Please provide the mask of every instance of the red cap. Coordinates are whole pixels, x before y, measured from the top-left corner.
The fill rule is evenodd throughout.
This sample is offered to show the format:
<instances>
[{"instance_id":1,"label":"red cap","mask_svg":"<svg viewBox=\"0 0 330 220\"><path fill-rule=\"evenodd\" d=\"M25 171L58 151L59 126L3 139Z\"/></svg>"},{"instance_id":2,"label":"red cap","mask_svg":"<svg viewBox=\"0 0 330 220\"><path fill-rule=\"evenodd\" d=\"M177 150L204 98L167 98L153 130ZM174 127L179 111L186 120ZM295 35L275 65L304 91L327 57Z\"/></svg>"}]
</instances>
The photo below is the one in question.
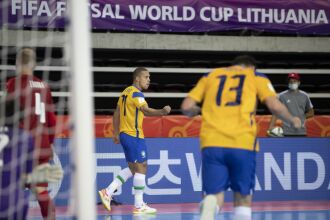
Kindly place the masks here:
<instances>
[{"instance_id":1,"label":"red cap","mask_svg":"<svg viewBox=\"0 0 330 220\"><path fill-rule=\"evenodd\" d=\"M293 79L300 80L300 77L298 73L292 72L293 73L289 73L288 76L289 79Z\"/></svg>"}]
</instances>

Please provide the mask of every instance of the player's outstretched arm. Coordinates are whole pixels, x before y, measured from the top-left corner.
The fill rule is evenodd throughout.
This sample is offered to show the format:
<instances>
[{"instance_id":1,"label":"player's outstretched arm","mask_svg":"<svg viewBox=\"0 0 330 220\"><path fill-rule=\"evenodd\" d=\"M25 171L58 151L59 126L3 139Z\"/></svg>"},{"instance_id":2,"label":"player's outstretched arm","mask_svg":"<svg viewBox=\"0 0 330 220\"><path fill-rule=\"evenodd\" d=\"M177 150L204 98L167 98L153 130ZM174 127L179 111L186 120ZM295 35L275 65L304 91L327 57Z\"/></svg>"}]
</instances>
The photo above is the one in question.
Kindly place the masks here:
<instances>
[{"instance_id":1,"label":"player's outstretched arm","mask_svg":"<svg viewBox=\"0 0 330 220\"><path fill-rule=\"evenodd\" d=\"M151 108L146 104L142 106L141 105L140 110L145 114L143 115L150 116L164 116L169 114L171 110L171 107L169 105L165 106L161 109L155 109Z\"/></svg>"},{"instance_id":2,"label":"player's outstretched arm","mask_svg":"<svg viewBox=\"0 0 330 220\"><path fill-rule=\"evenodd\" d=\"M61 167L59 166L51 165L47 163L48 164L42 164L35 167L32 171L32 173L26 175L26 183L31 184L35 183L52 182L57 182L61 179L63 178L63 171Z\"/></svg>"},{"instance_id":3,"label":"player's outstretched arm","mask_svg":"<svg viewBox=\"0 0 330 220\"><path fill-rule=\"evenodd\" d=\"M198 106L197 105L196 101L190 97L186 97L183 101L181 105L181 109L183 114L189 117L192 117L198 115L200 112L200 107Z\"/></svg>"},{"instance_id":4,"label":"player's outstretched arm","mask_svg":"<svg viewBox=\"0 0 330 220\"><path fill-rule=\"evenodd\" d=\"M278 97L270 96L272 97L268 97L265 99L265 103L266 105L272 113L281 118L289 122L296 128L301 128L302 124L300 119L297 117L292 116L290 112L288 110L277 98Z\"/></svg>"},{"instance_id":5,"label":"player's outstretched arm","mask_svg":"<svg viewBox=\"0 0 330 220\"><path fill-rule=\"evenodd\" d=\"M305 115L306 119L314 117L314 110L312 107Z\"/></svg>"}]
</instances>

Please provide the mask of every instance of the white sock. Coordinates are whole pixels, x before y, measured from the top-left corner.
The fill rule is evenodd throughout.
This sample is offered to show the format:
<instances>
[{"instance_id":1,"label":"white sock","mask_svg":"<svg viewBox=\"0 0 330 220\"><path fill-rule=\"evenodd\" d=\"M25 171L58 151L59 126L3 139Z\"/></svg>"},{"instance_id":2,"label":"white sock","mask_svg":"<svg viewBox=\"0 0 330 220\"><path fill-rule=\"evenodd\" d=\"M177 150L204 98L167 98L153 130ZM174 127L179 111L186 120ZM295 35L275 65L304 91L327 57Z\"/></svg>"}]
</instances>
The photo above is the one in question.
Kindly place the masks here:
<instances>
[{"instance_id":1,"label":"white sock","mask_svg":"<svg viewBox=\"0 0 330 220\"><path fill-rule=\"evenodd\" d=\"M239 206L234 208L234 220L252 220L252 212L251 207L241 206Z\"/></svg>"},{"instance_id":2,"label":"white sock","mask_svg":"<svg viewBox=\"0 0 330 220\"><path fill-rule=\"evenodd\" d=\"M145 175L140 173L135 173L133 181L133 184L135 193L135 207L139 208L140 207L143 205L143 194L145 186Z\"/></svg>"},{"instance_id":3,"label":"white sock","mask_svg":"<svg viewBox=\"0 0 330 220\"><path fill-rule=\"evenodd\" d=\"M113 181L106 189L109 196L112 196L115 190L117 189L123 184L131 177L132 177L132 174L129 168L128 167L120 171L116 177Z\"/></svg>"}]
</instances>

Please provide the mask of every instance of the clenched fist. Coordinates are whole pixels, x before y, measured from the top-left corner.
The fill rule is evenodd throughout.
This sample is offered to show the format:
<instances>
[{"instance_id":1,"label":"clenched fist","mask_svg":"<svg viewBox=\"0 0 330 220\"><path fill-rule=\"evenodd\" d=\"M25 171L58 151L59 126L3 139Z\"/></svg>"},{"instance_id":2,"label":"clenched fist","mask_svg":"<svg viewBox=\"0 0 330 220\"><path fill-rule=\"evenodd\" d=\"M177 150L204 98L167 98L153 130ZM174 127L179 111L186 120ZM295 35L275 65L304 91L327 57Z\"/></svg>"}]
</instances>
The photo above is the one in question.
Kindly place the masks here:
<instances>
[{"instance_id":1,"label":"clenched fist","mask_svg":"<svg viewBox=\"0 0 330 220\"><path fill-rule=\"evenodd\" d=\"M171 107L168 105L166 106L164 106L162 110L164 114L164 115L168 115L170 112L171 111Z\"/></svg>"}]
</instances>

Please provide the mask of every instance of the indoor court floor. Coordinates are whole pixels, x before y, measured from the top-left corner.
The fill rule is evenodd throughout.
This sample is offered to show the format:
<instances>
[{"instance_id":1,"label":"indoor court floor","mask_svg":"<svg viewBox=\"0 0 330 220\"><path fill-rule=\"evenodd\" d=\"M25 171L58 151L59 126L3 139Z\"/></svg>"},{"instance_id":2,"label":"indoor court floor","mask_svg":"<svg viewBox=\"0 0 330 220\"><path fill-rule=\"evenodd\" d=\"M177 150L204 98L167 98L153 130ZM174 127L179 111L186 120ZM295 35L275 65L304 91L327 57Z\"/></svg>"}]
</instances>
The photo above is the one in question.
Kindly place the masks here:
<instances>
[{"instance_id":1,"label":"indoor court floor","mask_svg":"<svg viewBox=\"0 0 330 220\"><path fill-rule=\"evenodd\" d=\"M279 202L255 202L253 206L253 214L252 219L255 220L330 220L330 201L283 201ZM108 213L100 204L97 208L98 220L199 220L199 205L196 203L186 203L182 204L156 204L150 205L158 210L158 215L132 215L131 213L132 205L125 205L113 206L111 213ZM232 203L226 203L221 214L217 216L216 220L228 220L232 219ZM68 212L67 207L59 207L57 210L57 220L69 220L74 219ZM43 220L40 216L40 212L38 208L32 208L29 212L28 220Z\"/></svg>"}]
</instances>

